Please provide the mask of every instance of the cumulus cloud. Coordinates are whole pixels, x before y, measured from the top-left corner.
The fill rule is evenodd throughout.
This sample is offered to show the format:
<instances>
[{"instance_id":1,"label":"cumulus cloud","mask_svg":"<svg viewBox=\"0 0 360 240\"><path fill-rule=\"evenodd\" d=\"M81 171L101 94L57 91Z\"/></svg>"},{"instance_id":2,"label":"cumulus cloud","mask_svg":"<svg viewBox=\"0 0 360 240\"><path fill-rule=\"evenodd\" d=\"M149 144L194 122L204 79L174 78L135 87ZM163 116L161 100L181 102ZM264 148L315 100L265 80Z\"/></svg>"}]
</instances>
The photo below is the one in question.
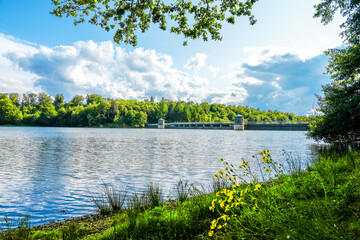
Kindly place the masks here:
<instances>
[{"instance_id":1,"label":"cumulus cloud","mask_svg":"<svg viewBox=\"0 0 360 240\"><path fill-rule=\"evenodd\" d=\"M195 56L191 57L188 60L184 66L185 69L194 70L198 70L205 66L207 57L207 55L203 53L196 53Z\"/></svg>"},{"instance_id":2,"label":"cumulus cloud","mask_svg":"<svg viewBox=\"0 0 360 240\"><path fill-rule=\"evenodd\" d=\"M254 85L262 85L263 83L264 82L260 80L253 77L249 77L247 76L241 77L244 75L237 75L239 78L237 84Z\"/></svg>"},{"instance_id":3,"label":"cumulus cloud","mask_svg":"<svg viewBox=\"0 0 360 240\"><path fill-rule=\"evenodd\" d=\"M173 100L182 100L198 102L203 101L226 104L245 105L265 110L269 109L283 111L294 112L300 114L310 113L316 104L315 93L321 93L321 85L329 82L329 78L322 74L327 63L327 58L324 54L316 55L300 51L289 50L271 47L267 48L247 48L248 57L243 61L232 65L228 74L218 77L218 82L228 81L232 83L231 88L210 89L206 74L200 76L198 70L203 70L214 77L220 72L218 67L206 65L207 54L197 53L187 61L183 68L195 71L185 72L174 67L172 56L141 48L132 51L128 51L110 42L77 42L70 46L56 46L51 48L29 43L0 33L0 92L37 92L44 91L53 96L62 92L68 101L73 96L94 93L105 97L141 100L152 96L158 99L165 98Z\"/></svg>"},{"instance_id":4,"label":"cumulus cloud","mask_svg":"<svg viewBox=\"0 0 360 240\"><path fill-rule=\"evenodd\" d=\"M154 50L146 50L142 48L138 48L133 51L129 52L120 47L114 46L112 42L106 42L96 43L92 41L86 42L77 42L72 46L58 46L51 48L42 46L34 47L34 51L20 54L15 51L10 51L5 54L8 59L24 72L30 72L37 77L33 83L34 86L39 88L53 96L58 93L62 93L68 99L75 95L93 93L99 94L105 97L111 97L129 99L141 99L148 98L152 96L159 99L163 97L174 100L187 100L200 101L205 97L206 93L207 78L196 76L192 76L173 67L173 61L171 57L165 54L158 53Z\"/></svg>"},{"instance_id":5,"label":"cumulus cloud","mask_svg":"<svg viewBox=\"0 0 360 240\"><path fill-rule=\"evenodd\" d=\"M211 64L208 68L211 73L213 77L217 77L216 76L218 73L220 69L220 68L212 66Z\"/></svg>"},{"instance_id":6,"label":"cumulus cloud","mask_svg":"<svg viewBox=\"0 0 360 240\"><path fill-rule=\"evenodd\" d=\"M24 93L29 91L36 92L40 90L33 86L37 78L37 75L33 73L28 71L24 71L21 69L9 59L5 56L11 53L20 56L25 56L30 54L34 54L37 50L36 47L32 44L0 33L0 84L0 92L9 92Z\"/></svg>"},{"instance_id":7,"label":"cumulus cloud","mask_svg":"<svg viewBox=\"0 0 360 240\"><path fill-rule=\"evenodd\" d=\"M249 95L248 91L245 88L241 87L233 87L223 90L218 90L210 89L206 99L204 100L207 102L214 103L227 104L234 105L238 105L244 102L245 100Z\"/></svg>"},{"instance_id":8,"label":"cumulus cloud","mask_svg":"<svg viewBox=\"0 0 360 240\"><path fill-rule=\"evenodd\" d=\"M307 48L308 49L301 48L303 49L295 48L285 48L274 46L267 46L265 47L245 47L244 50L245 53L249 53L249 55L246 60L246 63L253 66L260 64L264 62L272 61L274 58L274 56L280 56L288 54L294 55L295 56L303 61L305 61L312 58L322 54L323 50L319 49Z\"/></svg>"},{"instance_id":9,"label":"cumulus cloud","mask_svg":"<svg viewBox=\"0 0 360 240\"><path fill-rule=\"evenodd\" d=\"M246 89L248 95L242 104L266 110L268 109L299 113L300 114L309 113L316 103L315 94L321 93L321 85L329 82L329 78L323 74L324 68L327 64L327 57L323 54L311 57L305 57L290 51L282 51L278 52L273 49L257 49L255 48L251 50L247 49L249 52L249 57L241 63L232 66L233 70L228 77L232 79L234 87L241 89Z\"/></svg>"}]
</instances>

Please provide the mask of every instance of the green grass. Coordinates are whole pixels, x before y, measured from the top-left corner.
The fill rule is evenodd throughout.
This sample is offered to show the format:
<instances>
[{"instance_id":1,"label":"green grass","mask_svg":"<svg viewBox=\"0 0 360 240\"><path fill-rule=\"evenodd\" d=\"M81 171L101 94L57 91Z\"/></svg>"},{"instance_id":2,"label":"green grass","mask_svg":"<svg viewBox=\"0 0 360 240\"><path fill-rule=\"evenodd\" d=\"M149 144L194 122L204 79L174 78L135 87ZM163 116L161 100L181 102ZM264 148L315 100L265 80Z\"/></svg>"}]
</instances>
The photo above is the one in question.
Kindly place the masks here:
<instances>
[{"instance_id":1,"label":"green grass","mask_svg":"<svg viewBox=\"0 0 360 240\"><path fill-rule=\"evenodd\" d=\"M126 189L116 189L112 186L106 185L108 184L103 183L102 186L102 190L101 190L99 195L92 195L91 200L94 204L95 205L98 212L98 213L104 215L109 214L112 212L118 212L122 210L124 206L124 205L127 195Z\"/></svg>"},{"instance_id":2,"label":"green grass","mask_svg":"<svg viewBox=\"0 0 360 240\"><path fill-rule=\"evenodd\" d=\"M178 201L165 201L160 185L150 185L145 193L127 199L127 209L111 210L110 215L89 221L79 219L50 228L43 227L36 229L24 225L16 231L12 230L4 231L0 239L352 239L360 239L360 153L356 151L324 151L312 165L305 170L301 170L296 159L288 158L289 162L286 166L282 166L273 160L269 152L264 151L257 156L260 166L264 167L263 175L265 179L276 174L277 178L261 183L261 180L255 178L247 184L235 184L245 175L254 176L245 161L240 167L225 163L225 168L221 172L212 187L217 193L205 193L204 189L198 189L186 182L181 181L174 187ZM115 193L111 189L110 193L116 197Z\"/></svg>"}]
</instances>

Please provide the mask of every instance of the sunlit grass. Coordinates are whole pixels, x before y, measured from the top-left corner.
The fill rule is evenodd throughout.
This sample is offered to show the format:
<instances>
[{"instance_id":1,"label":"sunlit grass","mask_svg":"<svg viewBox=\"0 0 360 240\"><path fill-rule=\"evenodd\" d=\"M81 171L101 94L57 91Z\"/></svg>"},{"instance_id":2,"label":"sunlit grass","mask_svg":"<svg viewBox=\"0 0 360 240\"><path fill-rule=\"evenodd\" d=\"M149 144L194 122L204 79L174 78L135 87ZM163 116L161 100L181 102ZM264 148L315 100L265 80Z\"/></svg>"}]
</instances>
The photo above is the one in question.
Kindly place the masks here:
<instances>
[{"instance_id":1,"label":"sunlit grass","mask_svg":"<svg viewBox=\"0 0 360 240\"><path fill-rule=\"evenodd\" d=\"M228 163L222 159L224 169L219 170L212 185L208 188L195 186L181 180L174 186L176 201L172 199L166 200L159 184L150 184L143 193L136 193L131 196L118 198L117 194L122 193L109 186L103 192L103 202L108 208L110 212L109 218L102 225L102 229L98 228L99 220L90 223L80 222L72 223L49 230L36 230L26 227L28 234L26 239L360 239L360 152L344 152L326 151L320 154L319 158L306 168L300 164L300 160L286 153L287 161L283 166L272 159L270 150L265 150L254 156L262 170L259 176L255 175L246 160L242 160L237 166ZM11 230L0 235L0 239L20 239L15 231ZM113 199L120 203L121 208L112 207L110 203ZM16 237L9 238L10 233Z\"/></svg>"},{"instance_id":2,"label":"sunlit grass","mask_svg":"<svg viewBox=\"0 0 360 240\"><path fill-rule=\"evenodd\" d=\"M250 184L242 184L237 181L242 175L231 166L225 162L226 167L218 172L215 177L224 178L233 183L232 187L217 192L209 209L219 216L213 219L207 235L212 238L241 239L354 239L360 238L360 223L359 219L360 203L360 160L359 153L353 152L342 154L335 153L329 154L322 154L312 167L308 167L307 171L302 171L299 165L289 162L288 167L292 175L285 175L284 167L277 163L271 158L270 151L263 151L258 154L265 171L261 176L266 179L266 174L275 173L276 178L262 184L255 176ZM248 164L245 160L238 168L246 175L254 176Z\"/></svg>"}]
</instances>

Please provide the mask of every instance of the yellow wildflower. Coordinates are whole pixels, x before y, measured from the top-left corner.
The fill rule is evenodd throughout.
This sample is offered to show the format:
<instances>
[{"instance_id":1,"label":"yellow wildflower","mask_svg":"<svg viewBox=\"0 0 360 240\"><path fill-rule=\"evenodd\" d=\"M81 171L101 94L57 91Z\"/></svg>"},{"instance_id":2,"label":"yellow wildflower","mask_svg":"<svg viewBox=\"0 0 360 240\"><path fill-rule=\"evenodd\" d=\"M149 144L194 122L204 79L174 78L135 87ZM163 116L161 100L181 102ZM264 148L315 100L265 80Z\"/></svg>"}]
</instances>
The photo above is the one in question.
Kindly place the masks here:
<instances>
[{"instance_id":1,"label":"yellow wildflower","mask_svg":"<svg viewBox=\"0 0 360 240\"><path fill-rule=\"evenodd\" d=\"M229 220L230 218L228 215L224 214L224 215L219 218L221 218L225 221Z\"/></svg>"},{"instance_id":2,"label":"yellow wildflower","mask_svg":"<svg viewBox=\"0 0 360 240\"><path fill-rule=\"evenodd\" d=\"M244 167L249 163L247 162L244 160L243 159L243 163L240 167L239 165L239 169L240 169Z\"/></svg>"},{"instance_id":3,"label":"yellow wildflower","mask_svg":"<svg viewBox=\"0 0 360 240\"><path fill-rule=\"evenodd\" d=\"M210 230L212 231L209 231L208 236L209 234L209 237L213 236L214 232L215 231Z\"/></svg>"},{"instance_id":4,"label":"yellow wildflower","mask_svg":"<svg viewBox=\"0 0 360 240\"><path fill-rule=\"evenodd\" d=\"M255 185L254 191L257 191L261 186L261 184L259 183Z\"/></svg>"},{"instance_id":5,"label":"yellow wildflower","mask_svg":"<svg viewBox=\"0 0 360 240\"><path fill-rule=\"evenodd\" d=\"M217 220L215 219L211 222L211 226L210 229L215 229L217 224Z\"/></svg>"},{"instance_id":6,"label":"yellow wildflower","mask_svg":"<svg viewBox=\"0 0 360 240\"><path fill-rule=\"evenodd\" d=\"M266 173L270 173L270 168L266 168L265 172L266 170Z\"/></svg>"}]
</instances>

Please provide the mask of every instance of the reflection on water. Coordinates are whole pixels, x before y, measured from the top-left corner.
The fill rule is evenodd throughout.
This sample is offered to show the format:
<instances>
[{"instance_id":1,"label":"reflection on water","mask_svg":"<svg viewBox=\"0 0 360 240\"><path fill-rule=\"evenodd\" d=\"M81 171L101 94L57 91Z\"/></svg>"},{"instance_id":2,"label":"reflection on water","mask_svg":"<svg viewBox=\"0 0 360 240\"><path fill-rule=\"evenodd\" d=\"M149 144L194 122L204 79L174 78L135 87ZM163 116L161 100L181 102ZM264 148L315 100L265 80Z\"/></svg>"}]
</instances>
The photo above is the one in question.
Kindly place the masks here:
<instances>
[{"instance_id":1,"label":"reflection on water","mask_svg":"<svg viewBox=\"0 0 360 240\"><path fill-rule=\"evenodd\" d=\"M219 161L220 157L235 165L241 164L241 159L246 158L255 169L257 165L251 156L264 149L270 149L274 159L281 161L283 149L305 162L309 160L314 143L304 137L304 132L272 131L246 131L188 130L128 129L50 128L0 127L0 216L19 216L30 215L31 224L36 225L65 218L80 216L95 211L89 197L93 193L97 193L102 182L116 185L125 185L132 191L140 191L150 182L157 182L163 187L166 194L173 190L176 183L180 178L196 185L208 184L218 169L223 167Z\"/></svg>"}]
</instances>

